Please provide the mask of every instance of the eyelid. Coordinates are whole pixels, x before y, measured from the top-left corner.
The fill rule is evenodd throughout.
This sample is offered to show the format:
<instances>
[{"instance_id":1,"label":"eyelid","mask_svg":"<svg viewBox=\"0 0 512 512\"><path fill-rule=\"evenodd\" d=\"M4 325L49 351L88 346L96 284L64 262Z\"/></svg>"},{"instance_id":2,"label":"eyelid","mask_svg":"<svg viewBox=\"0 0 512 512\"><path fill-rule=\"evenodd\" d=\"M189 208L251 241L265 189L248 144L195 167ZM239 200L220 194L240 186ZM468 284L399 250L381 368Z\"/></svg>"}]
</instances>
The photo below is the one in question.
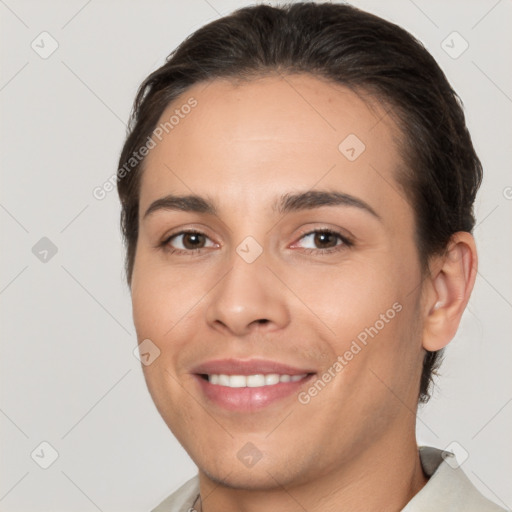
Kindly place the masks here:
<instances>
[{"instance_id":1,"label":"eyelid","mask_svg":"<svg viewBox=\"0 0 512 512\"><path fill-rule=\"evenodd\" d=\"M338 229L326 227L315 227L315 228L303 230L299 235L297 242L293 242L292 248L296 247L299 241L308 236L318 233L328 233L338 238L341 242L333 247L321 248L302 248L302 252L307 255L326 256L337 253L340 253L349 249L354 245L353 238L348 236Z\"/></svg>"},{"instance_id":2,"label":"eyelid","mask_svg":"<svg viewBox=\"0 0 512 512\"><path fill-rule=\"evenodd\" d=\"M190 234L194 234L201 235L211 241L217 246L219 246L219 244L213 241L210 236L203 231L199 229L195 228L184 228L177 231L171 233L165 236L162 241L157 244L157 247L162 247L167 248L171 240L182 235ZM202 247L195 249L175 249L169 250L170 252L174 252L193 253L201 250L208 247Z\"/></svg>"},{"instance_id":3,"label":"eyelid","mask_svg":"<svg viewBox=\"0 0 512 512\"><path fill-rule=\"evenodd\" d=\"M355 237L351 234L346 231L339 228L330 227L323 225L325 226L305 228L300 231L297 240L304 238L306 236L314 233L323 232L331 233L339 237L345 244L349 245L353 245L355 241Z\"/></svg>"},{"instance_id":4,"label":"eyelid","mask_svg":"<svg viewBox=\"0 0 512 512\"><path fill-rule=\"evenodd\" d=\"M334 228L324 226L320 227L311 227L308 229L302 229L299 234L296 242L293 242L292 247L296 246L297 242L307 236L317 233L329 233L338 237L342 243L329 248L321 248L317 249L303 248L303 252L307 254L327 254L346 249L354 245L354 237L347 234L338 228ZM163 240L157 244L157 247L165 250L171 254L175 254L198 255L203 249L208 249L212 247L202 247L194 249L178 249L169 247L170 242L173 238L190 233L204 236L211 241L218 247L220 245L214 241L205 232L195 228L184 228L165 236Z\"/></svg>"}]
</instances>

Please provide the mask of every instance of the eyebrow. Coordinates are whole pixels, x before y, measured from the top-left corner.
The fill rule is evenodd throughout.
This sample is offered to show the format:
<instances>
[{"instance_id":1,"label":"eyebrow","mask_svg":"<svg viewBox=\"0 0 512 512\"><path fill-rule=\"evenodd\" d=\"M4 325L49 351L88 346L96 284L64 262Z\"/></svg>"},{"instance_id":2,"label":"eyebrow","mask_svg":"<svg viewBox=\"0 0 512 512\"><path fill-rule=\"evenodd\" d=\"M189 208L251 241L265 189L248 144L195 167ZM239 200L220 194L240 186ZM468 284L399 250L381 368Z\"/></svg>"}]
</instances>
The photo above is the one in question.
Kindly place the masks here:
<instances>
[{"instance_id":1,"label":"eyebrow","mask_svg":"<svg viewBox=\"0 0 512 512\"><path fill-rule=\"evenodd\" d=\"M310 190L311 191L296 193L287 193L278 198L272 205L272 210L281 214L285 214L290 212L308 210L318 208L325 206L345 206L358 208L369 213L381 221L381 216L369 205L364 201L359 198L345 193L334 191ZM170 210L192 212L215 215L218 215L218 209L210 199L195 195L186 195L182 196L170 194L153 201L144 214L143 219L155 212L161 210Z\"/></svg>"}]
</instances>

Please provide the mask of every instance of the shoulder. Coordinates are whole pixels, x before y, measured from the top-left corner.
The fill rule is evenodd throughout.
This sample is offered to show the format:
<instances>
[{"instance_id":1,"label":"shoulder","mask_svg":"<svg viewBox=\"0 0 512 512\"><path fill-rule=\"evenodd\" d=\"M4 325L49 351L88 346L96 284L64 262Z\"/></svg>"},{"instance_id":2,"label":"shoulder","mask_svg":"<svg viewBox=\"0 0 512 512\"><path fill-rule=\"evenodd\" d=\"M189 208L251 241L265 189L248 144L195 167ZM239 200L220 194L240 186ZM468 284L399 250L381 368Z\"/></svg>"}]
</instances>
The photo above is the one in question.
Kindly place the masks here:
<instances>
[{"instance_id":1,"label":"shoulder","mask_svg":"<svg viewBox=\"0 0 512 512\"><path fill-rule=\"evenodd\" d=\"M421 446L420 451L421 463L426 474L430 476L429 481L411 500L401 512L424 512L449 510L454 512L458 511L471 512L504 512L505 510L482 495L469 479L459 465L454 454L433 447Z\"/></svg>"},{"instance_id":2,"label":"shoulder","mask_svg":"<svg viewBox=\"0 0 512 512\"><path fill-rule=\"evenodd\" d=\"M150 512L188 512L192 509L194 501L199 493L199 477L197 475L186 482L157 506Z\"/></svg>"}]
</instances>

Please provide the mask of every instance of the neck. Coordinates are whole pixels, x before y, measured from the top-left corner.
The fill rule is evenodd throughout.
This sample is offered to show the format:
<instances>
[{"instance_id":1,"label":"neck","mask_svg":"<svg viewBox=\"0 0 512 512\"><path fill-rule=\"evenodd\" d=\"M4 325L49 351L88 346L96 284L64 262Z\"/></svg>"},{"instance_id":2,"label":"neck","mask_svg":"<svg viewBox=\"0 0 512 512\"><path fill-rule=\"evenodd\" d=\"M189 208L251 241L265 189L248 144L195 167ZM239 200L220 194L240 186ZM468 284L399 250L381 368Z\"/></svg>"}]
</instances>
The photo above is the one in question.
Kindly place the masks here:
<instances>
[{"instance_id":1,"label":"neck","mask_svg":"<svg viewBox=\"0 0 512 512\"><path fill-rule=\"evenodd\" d=\"M345 510L356 512L375 510L382 512L398 512L421 490L429 479L422 468L414 434L408 442L390 443L384 441L365 450L348 464L320 477L309 480L306 484L296 485L291 483L284 486L276 481L274 488L257 490L231 487L219 481L212 480L203 472L199 471L200 491L201 498L194 504L194 509L200 512L261 512L269 510L280 510L280 512L294 512L298 510L308 510L308 512L331 512Z\"/></svg>"}]
</instances>

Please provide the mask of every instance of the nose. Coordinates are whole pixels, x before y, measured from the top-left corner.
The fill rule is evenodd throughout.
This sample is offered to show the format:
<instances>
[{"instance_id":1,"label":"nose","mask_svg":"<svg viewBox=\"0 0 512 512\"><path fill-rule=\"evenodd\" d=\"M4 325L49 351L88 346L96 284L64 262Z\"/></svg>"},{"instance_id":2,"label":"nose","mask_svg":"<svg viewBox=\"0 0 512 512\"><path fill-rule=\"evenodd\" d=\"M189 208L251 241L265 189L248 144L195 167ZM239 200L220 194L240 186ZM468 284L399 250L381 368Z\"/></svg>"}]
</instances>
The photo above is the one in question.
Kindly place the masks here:
<instances>
[{"instance_id":1,"label":"nose","mask_svg":"<svg viewBox=\"0 0 512 512\"><path fill-rule=\"evenodd\" d=\"M224 275L209 295L209 304L206 311L207 321L210 326L227 334L238 336L243 336L255 331L268 332L284 328L289 322L289 309L286 302L286 289L267 266L267 262L264 253L255 261L248 263L235 252L227 264L231 267L223 273Z\"/></svg>"}]
</instances>

